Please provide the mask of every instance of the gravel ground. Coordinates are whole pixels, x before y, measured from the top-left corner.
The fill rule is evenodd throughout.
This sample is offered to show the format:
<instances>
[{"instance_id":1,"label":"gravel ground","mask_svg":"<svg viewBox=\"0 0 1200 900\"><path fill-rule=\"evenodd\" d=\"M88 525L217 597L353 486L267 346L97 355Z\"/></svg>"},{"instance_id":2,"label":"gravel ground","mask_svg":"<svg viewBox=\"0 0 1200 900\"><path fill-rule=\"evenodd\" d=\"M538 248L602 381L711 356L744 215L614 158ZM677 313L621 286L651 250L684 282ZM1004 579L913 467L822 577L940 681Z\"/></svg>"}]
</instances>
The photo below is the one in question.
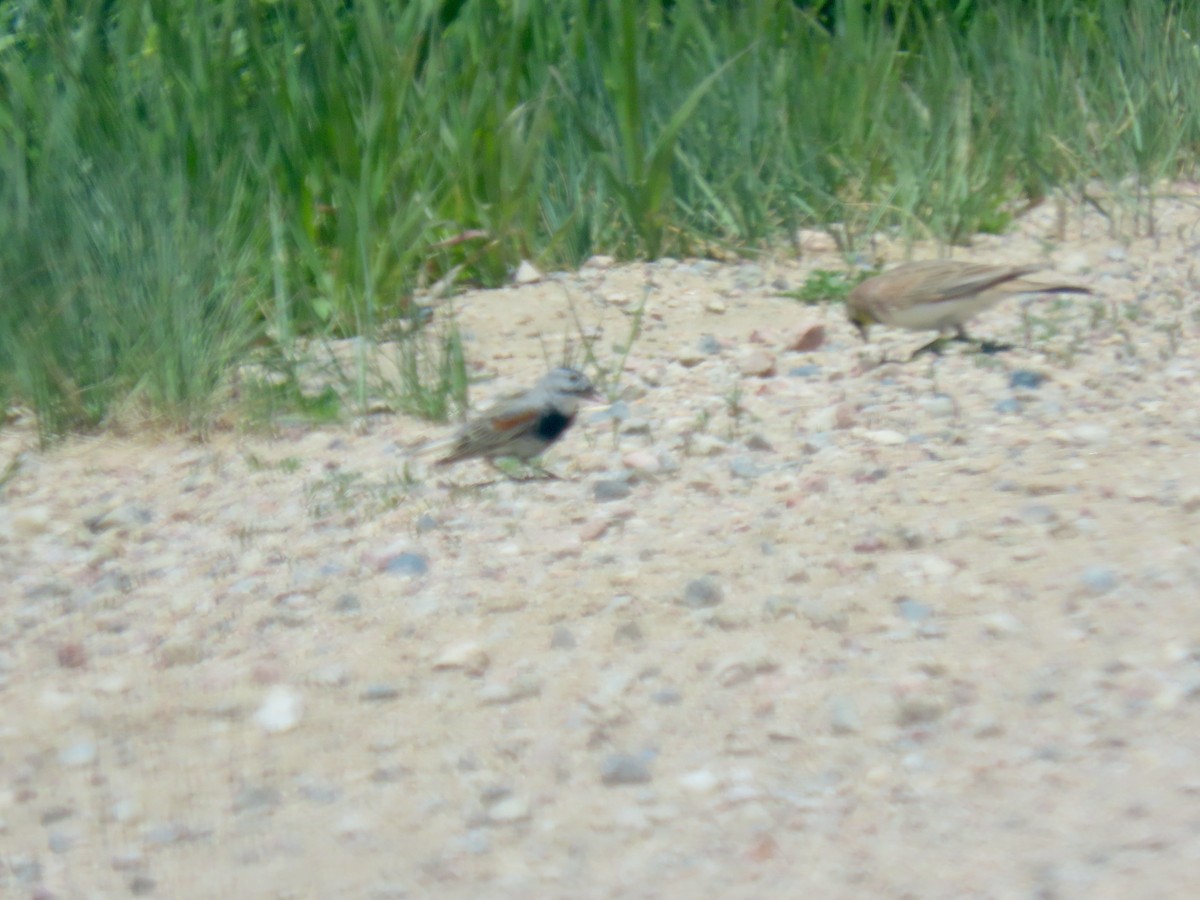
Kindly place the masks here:
<instances>
[{"instance_id":1,"label":"gravel ground","mask_svg":"<svg viewBox=\"0 0 1200 900\"><path fill-rule=\"evenodd\" d=\"M959 349L908 365L873 365L884 348L896 357L926 337L881 329L865 347L836 306L808 306L780 295L841 261L818 235L805 236L803 257L731 264L686 260L618 267L600 258L577 272L458 300L471 358L496 376L475 399L533 382L574 324L568 298L604 360L628 337L633 310L646 298L645 330L628 355L617 405L588 413L547 460L563 481L501 482L480 462L403 477L409 447L444 430L386 413L343 427L286 427L271 436L219 433L203 443L175 436L100 436L37 454L23 424L0 431L0 463L23 452L21 468L0 493L0 895L16 897L921 897L1179 897L1193 894L1200 865L1200 324L1196 264L1200 225L1193 186L1157 206L1158 239L1119 237L1093 209L1072 211L1062 240L1052 208L1034 210L1003 238L982 238L955 258L1045 265L1095 290L1098 297L1015 301L980 316L972 331L1017 345L990 357Z\"/></svg>"}]
</instances>

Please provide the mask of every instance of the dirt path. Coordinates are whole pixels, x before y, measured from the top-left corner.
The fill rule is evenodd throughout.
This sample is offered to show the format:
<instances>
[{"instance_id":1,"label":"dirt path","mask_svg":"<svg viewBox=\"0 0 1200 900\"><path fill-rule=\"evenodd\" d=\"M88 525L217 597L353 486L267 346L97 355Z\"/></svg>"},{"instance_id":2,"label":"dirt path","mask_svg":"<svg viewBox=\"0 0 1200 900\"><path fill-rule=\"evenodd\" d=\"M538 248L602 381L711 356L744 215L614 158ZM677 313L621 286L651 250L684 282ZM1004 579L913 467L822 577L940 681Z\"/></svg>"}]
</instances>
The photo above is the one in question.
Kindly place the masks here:
<instances>
[{"instance_id":1,"label":"dirt path","mask_svg":"<svg viewBox=\"0 0 1200 900\"><path fill-rule=\"evenodd\" d=\"M1194 892L1200 853L1200 321L1196 264L1200 227L1195 194L1159 206L1160 240L1117 241L1094 212L1076 213L1068 240L1053 243L1054 212L1038 209L1007 237L983 239L960 259L1040 262L1095 289L1100 300L1014 302L981 316L974 330L1019 346L997 357L957 352L907 366L865 367L885 346L895 355L923 338L885 330L865 349L837 307L809 307L779 295L840 261L820 246L803 259L726 265L692 261L609 266L459 300L472 358L499 376L476 397L531 382L572 325L567 296L607 361L647 290L645 326L622 376L624 404L575 428L548 461L567 480L461 488L490 476L476 463L402 482L406 445L442 432L418 421L380 415L351 428L291 429L273 438L223 434L206 443L98 438L30 457L0 496L0 894L7 897L810 897L1181 897ZM31 437L19 428L0 433L0 459L9 460ZM787 350L817 325L825 341L812 352Z\"/></svg>"}]
</instances>

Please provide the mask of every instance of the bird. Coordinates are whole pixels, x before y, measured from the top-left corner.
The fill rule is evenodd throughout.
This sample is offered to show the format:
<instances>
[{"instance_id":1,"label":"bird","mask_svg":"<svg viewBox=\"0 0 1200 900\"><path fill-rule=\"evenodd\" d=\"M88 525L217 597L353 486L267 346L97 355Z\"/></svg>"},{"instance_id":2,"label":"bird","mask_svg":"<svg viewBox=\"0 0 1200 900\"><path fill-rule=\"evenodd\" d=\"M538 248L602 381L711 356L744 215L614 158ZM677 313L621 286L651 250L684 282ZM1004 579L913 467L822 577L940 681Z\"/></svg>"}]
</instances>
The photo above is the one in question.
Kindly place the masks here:
<instances>
[{"instance_id":1,"label":"bird","mask_svg":"<svg viewBox=\"0 0 1200 900\"><path fill-rule=\"evenodd\" d=\"M1049 284L1026 280L1028 276L1039 270L1039 266L1005 266L946 260L908 262L863 281L852 290L846 300L848 316L866 342L870 325L880 324L916 331L939 331L938 338L912 352L910 360L929 350L937 351L947 332L953 331L953 339L978 344L983 351L1000 349L1004 346L975 340L967 335L964 324L976 315L1008 297L1024 294L1060 293L1091 294L1090 288L1070 284Z\"/></svg>"},{"instance_id":2,"label":"bird","mask_svg":"<svg viewBox=\"0 0 1200 900\"><path fill-rule=\"evenodd\" d=\"M455 435L429 444L419 449L420 453L450 448L434 465L443 466L473 458L483 458L494 466L498 458L513 458L528 463L558 441L572 425L581 406L586 401L598 401L600 397L588 377L576 369L564 366L550 370L531 389L505 397L464 424Z\"/></svg>"}]
</instances>

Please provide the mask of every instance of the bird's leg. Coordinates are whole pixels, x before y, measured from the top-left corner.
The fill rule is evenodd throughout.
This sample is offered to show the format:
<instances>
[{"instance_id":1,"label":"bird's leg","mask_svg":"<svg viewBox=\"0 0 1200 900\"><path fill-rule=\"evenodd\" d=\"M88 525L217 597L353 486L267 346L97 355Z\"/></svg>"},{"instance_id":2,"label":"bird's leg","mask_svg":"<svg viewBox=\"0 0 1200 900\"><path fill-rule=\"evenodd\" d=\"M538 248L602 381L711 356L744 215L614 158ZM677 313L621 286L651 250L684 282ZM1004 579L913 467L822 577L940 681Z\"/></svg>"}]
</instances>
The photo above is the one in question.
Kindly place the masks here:
<instances>
[{"instance_id":1,"label":"bird's leg","mask_svg":"<svg viewBox=\"0 0 1200 900\"><path fill-rule=\"evenodd\" d=\"M512 481L520 481L524 479L519 477L508 467L501 465L497 458L490 456L487 460L488 464L500 475L507 480Z\"/></svg>"},{"instance_id":2,"label":"bird's leg","mask_svg":"<svg viewBox=\"0 0 1200 900\"><path fill-rule=\"evenodd\" d=\"M981 353L986 354L992 354L1009 350L1013 348L1011 344L970 337L966 332L962 324L955 326L955 333L954 340L975 344Z\"/></svg>"},{"instance_id":3,"label":"bird's leg","mask_svg":"<svg viewBox=\"0 0 1200 900\"><path fill-rule=\"evenodd\" d=\"M536 480L562 480L559 476L545 468L541 460L525 460L520 462L522 471L518 472L513 471L512 467L506 467L499 464L496 459L489 459L489 464L508 480L518 482Z\"/></svg>"},{"instance_id":4,"label":"bird's leg","mask_svg":"<svg viewBox=\"0 0 1200 900\"><path fill-rule=\"evenodd\" d=\"M563 480L561 476L546 468L543 462L540 459L529 461L528 465L541 479L558 481Z\"/></svg>"},{"instance_id":5,"label":"bird's leg","mask_svg":"<svg viewBox=\"0 0 1200 900\"><path fill-rule=\"evenodd\" d=\"M940 355L942 351L942 346L947 339L940 334L934 340L916 349L909 357L907 361L912 362L924 353L931 352L936 355Z\"/></svg>"}]
</instances>

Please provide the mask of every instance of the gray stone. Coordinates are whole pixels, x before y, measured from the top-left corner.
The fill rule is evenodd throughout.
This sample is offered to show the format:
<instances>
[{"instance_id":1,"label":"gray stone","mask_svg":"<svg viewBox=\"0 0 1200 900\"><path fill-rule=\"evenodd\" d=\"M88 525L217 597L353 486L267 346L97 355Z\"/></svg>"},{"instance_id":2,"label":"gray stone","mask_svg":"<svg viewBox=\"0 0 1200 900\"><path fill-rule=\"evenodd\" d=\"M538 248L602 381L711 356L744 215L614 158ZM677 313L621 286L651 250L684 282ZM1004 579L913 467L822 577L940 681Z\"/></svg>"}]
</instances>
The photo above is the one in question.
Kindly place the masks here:
<instances>
[{"instance_id":1,"label":"gray stone","mask_svg":"<svg viewBox=\"0 0 1200 900\"><path fill-rule=\"evenodd\" d=\"M806 378L818 377L821 373L822 369L821 365L811 364L806 364L789 369L787 375L791 377Z\"/></svg>"},{"instance_id":2,"label":"gray stone","mask_svg":"<svg viewBox=\"0 0 1200 900\"><path fill-rule=\"evenodd\" d=\"M648 783L652 777L650 769L651 754L642 753L637 755L627 754L611 754L602 761L600 769L602 783L608 786L626 785Z\"/></svg>"},{"instance_id":3,"label":"gray stone","mask_svg":"<svg viewBox=\"0 0 1200 900\"><path fill-rule=\"evenodd\" d=\"M428 560L423 554L411 552L403 552L391 557L384 563L383 570L389 574L404 576L418 576L426 574L428 570Z\"/></svg>"},{"instance_id":4,"label":"gray stone","mask_svg":"<svg viewBox=\"0 0 1200 900\"><path fill-rule=\"evenodd\" d=\"M1108 593L1117 587L1119 580L1115 572L1110 568L1103 566L1091 566L1082 573L1081 580L1086 590L1095 597Z\"/></svg>"},{"instance_id":5,"label":"gray stone","mask_svg":"<svg viewBox=\"0 0 1200 900\"><path fill-rule=\"evenodd\" d=\"M757 461L750 457L739 455L730 460L729 466L731 474L735 477L746 480L751 480L757 478L765 470Z\"/></svg>"},{"instance_id":6,"label":"gray stone","mask_svg":"<svg viewBox=\"0 0 1200 900\"><path fill-rule=\"evenodd\" d=\"M393 685L380 683L370 685L361 692L359 699L368 702L375 702L393 700L399 697L400 693L399 689Z\"/></svg>"},{"instance_id":7,"label":"gray stone","mask_svg":"<svg viewBox=\"0 0 1200 900\"><path fill-rule=\"evenodd\" d=\"M724 601L723 591L719 583L712 576L704 576L688 582L685 588L682 602L684 606L693 609L703 609L715 607Z\"/></svg>"},{"instance_id":8,"label":"gray stone","mask_svg":"<svg viewBox=\"0 0 1200 900\"><path fill-rule=\"evenodd\" d=\"M1039 388L1045 381L1046 377L1044 374L1030 370L1015 370L1010 375L1009 383L1011 388L1016 389L1027 389L1031 390Z\"/></svg>"},{"instance_id":9,"label":"gray stone","mask_svg":"<svg viewBox=\"0 0 1200 900\"><path fill-rule=\"evenodd\" d=\"M98 753L96 745L92 741L82 740L62 749L59 753L59 760L62 765L70 767L83 767L91 764L96 760Z\"/></svg>"},{"instance_id":10,"label":"gray stone","mask_svg":"<svg viewBox=\"0 0 1200 900\"><path fill-rule=\"evenodd\" d=\"M829 714L830 728L835 735L845 735L858 733L862 726L861 719L852 700L843 696L836 696L831 699L829 705Z\"/></svg>"},{"instance_id":11,"label":"gray stone","mask_svg":"<svg viewBox=\"0 0 1200 900\"><path fill-rule=\"evenodd\" d=\"M915 624L925 622L933 615L933 610L928 606L911 598L903 597L896 602L897 612L904 620Z\"/></svg>"},{"instance_id":12,"label":"gray stone","mask_svg":"<svg viewBox=\"0 0 1200 900\"><path fill-rule=\"evenodd\" d=\"M598 502L608 502L626 498L632 493L632 489L628 482L620 479L603 479L596 481L593 487L594 499Z\"/></svg>"}]
</instances>

